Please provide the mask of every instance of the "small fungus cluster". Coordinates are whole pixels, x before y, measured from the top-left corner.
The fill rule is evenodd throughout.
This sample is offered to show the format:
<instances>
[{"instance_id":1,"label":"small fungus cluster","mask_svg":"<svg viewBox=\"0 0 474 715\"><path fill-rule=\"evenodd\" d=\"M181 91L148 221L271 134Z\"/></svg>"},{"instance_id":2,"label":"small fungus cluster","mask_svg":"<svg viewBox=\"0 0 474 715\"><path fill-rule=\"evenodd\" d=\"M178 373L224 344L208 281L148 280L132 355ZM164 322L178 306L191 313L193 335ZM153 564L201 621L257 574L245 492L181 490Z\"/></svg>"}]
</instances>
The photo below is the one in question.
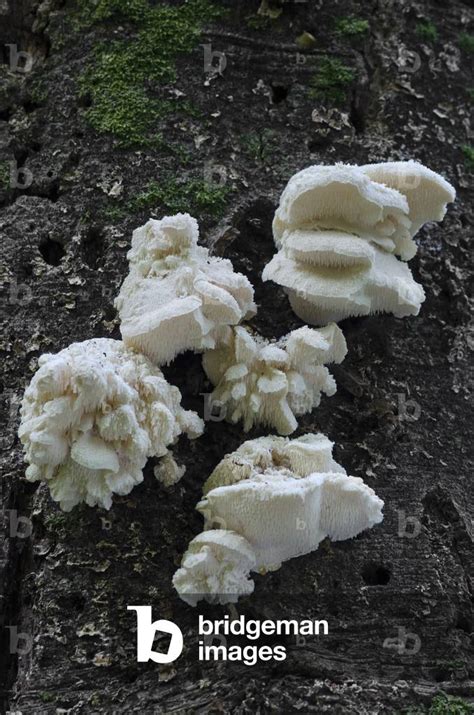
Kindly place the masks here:
<instances>
[{"instance_id":1,"label":"small fungus cluster","mask_svg":"<svg viewBox=\"0 0 474 715\"><path fill-rule=\"evenodd\" d=\"M317 549L321 541L327 537L335 541L351 538L382 521L383 503L361 479L348 476L345 471L332 457L332 443L322 434L309 434L293 440L272 436L247 441L221 461L204 485L204 497L196 507L205 518L205 531L191 542L173 582L182 599L194 606L200 598L213 603L236 602L239 596L253 592L253 583L249 578L250 571L266 572L278 569L283 562Z\"/></svg>"},{"instance_id":2,"label":"small fungus cluster","mask_svg":"<svg viewBox=\"0 0 474 715\"><path fill-rule=\"evenodd\" d=\"M173 476L180 471L167 449L183 432L195 438L203 432L204 424L197 414L182 409L180 390L166 381L160 370L145 357L129 350L120 341L108 339L93 339L72 345L56 354L43 354L39 361L39 368L25 392L21 410L20 438L25 448L26 457L30 465L26 471L27 480L47 482L52 496L66 512L81 502L110 509L113 493L126 496L143 478L142 470L149 456L164 457L161 474L164 481L174 481Z\"/></svg>"},{"instance_id":3,"label":"small fungus cluster","mask_svg":"<svg viewBox=\"0 0 474 715\"><path fill-rule=\"evenodd\" d=\"M254 314L253 287L245 276L234 272L231 261L210 256L208 249L197 244L199 234L197 221L188 214L178 214L158 221L152 219L133 233L131 249L128 254L130 269L115 303L121 320L121 331L125 345L136 348L159 365L171 362L179 353L189 350L200 352L215 347L217 329L222 326L235 325Z\"/></svg>"},{"instance_id":4,"label":"small fungus cluster","mask_svg":"<svg viewBox=\"0 0 474 715\"><path fill-rule=\"evenodd\" d=\"M241 326L223 331L217 347L203 355L203 367L211 382L216 386L211 396L212 401L224 405L226 416L230 422L243 421L243 428L246 433L256 424L262 424L273 428L281 435L291 434L297 427L296 416L311 412L320 402L322 392L330 396L336 392L336 383L323 363L342 362L347 352L347 346L341 330L334 323L320 330L303 327L272 343Z\"/></svg>"}]
</instances>

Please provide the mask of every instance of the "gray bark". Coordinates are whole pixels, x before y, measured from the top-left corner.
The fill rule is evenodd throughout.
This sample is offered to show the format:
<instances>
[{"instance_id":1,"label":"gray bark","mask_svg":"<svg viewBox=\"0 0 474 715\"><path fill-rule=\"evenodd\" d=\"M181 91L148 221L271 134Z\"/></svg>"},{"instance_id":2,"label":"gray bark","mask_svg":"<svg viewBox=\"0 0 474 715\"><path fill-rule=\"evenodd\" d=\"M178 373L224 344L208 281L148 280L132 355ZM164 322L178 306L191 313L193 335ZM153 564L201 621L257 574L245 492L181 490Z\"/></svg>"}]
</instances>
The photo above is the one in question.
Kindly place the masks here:
<instances>
[{"instance_id":1,"label":"gray bark","mask_svg":"<svg viewBox=\"0 0 474 715\"><path fill-rule=\"evenodd\" d=\"M473 540L472 465L469 399L472 334L468 299L469 241L473 220L469 174L461 147L470 143L467 88L472 87L472 55L459 51L459 36L468 30L473 14L467 3L350 2L296 3L286 6L275 30L251 31L244 19L259 3L233 2L230 16L206 29L201 41L226 54L227 68L206 87L201 46L178 60L177 88L205 112L205 120L180 117L162 120L166 141L188 143L189 163L159 150L118 149L111 136L98 134L86 121L76 85L98 37L112 37L117 23L73 35L68 24L70 4L8 0L0 17L0 45L15 43L35 58L31 73L11 72L5 49L0 94L0 158L32 172L30 187L0 189L3 290L1 385L3 410L2 497L5 548L0 552L2 645L0 664L4 709L34 715L66 711L72 713L270 712L397 713L412 707L427 708L440 691L472 701L474 666L472 655ZM25 463L16 433L20 395L36 369L38 356L94 336L120 337L112 301L127 270L126 257L132 230L147 219L150 211L134 212L112 222L103 208L114 202L104 192L120 177L129 198L169 170L180 176L201 176L205 166L222 171L232 188L222 220L200 215L203 243L231 260L255 285L259 312L253 323L266 337L279 336L300 325L281 289L260 280L261 270L274 252L270 223L280 193L289 176L311 163L365 162L414 158L446 176L459 192L442 225L427 225L419 235L419 253L410 265L428 294L419 317L400 320L384 315L344 321L349 353L335 371L339 392L301 420L298 434L320 430L336 442L336 457L351 474L362 477L386 503L384 523L350 542L324 543L316 553L285 563L279 571L257 578L254 595L239 602L237 611L253 618L327 618L331 635L302 641L287 640L286 662L256 665L197 663L196 625L198 611L217 619L230 609L186 606L172 589L171 578L190 539L202 529L195 507L204 480L223 455L264 430L243 435L240 426L210 421L203 437L192 443L182 440L173 451L187 473L174 489L161 488L147 465L144 482L127 497L115 499L110 513L83 507L63 516L44 487L24 482ZM135 623L128 604L152 604L155 616L173 619L183 630L186 649L172 668L135 661ZM309 97L308 86L323 49L353 67L357 76L340 108L328 119L329 105ZM181 388L186 407L203 412L203 392L210 392L198 356L185 354L164 371ZM355 44L330 34L334 16L368 16L371 30ZM298 62L294 39L304 30L316 34L318 46ZM434 44L421 39L415 27L424 17L433 20L440 34ZM24 653L11 652L12 628L26 635ZM31 519L33 533L14 536L17 517ZM409 634L405 650L387 647L390 639Z\"/></svg>"}]
</instances>

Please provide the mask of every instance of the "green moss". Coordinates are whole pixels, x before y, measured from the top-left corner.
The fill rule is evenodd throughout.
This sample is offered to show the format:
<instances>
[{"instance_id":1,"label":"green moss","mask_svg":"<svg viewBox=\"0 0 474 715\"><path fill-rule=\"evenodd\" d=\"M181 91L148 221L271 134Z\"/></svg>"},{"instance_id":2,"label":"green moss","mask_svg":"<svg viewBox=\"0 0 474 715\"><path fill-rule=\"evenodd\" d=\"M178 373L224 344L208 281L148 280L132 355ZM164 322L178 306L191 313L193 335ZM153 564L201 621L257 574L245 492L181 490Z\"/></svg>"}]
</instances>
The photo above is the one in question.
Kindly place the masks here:
<instances>
[{"instance_id":1,"label":"green moss","mask_svg":"<svg viewBox=\"0 0 474 715\"><path fill-rule=\"evenodd\" d=\"M226 205L226 200L230 191L230 187L214 185L201 179L191 179L185 182L179 182L172 176L160 182L150 182L145 191L139 194L128 202L127 206L129 210L134 212L159 206L174 213L179 212L199 213L204 212L215 217L222 215Z\"/></svg>"},{"instance_id":2,"label":"green moss","mask_svg":"<svg viewBox=\"0 0 474 715\"><path fill-rule=\"evenodd\" d=\"M434 23L430 20L426 20L417 24L416 29L417 33L421 39L427 42L435 42L438 38L438 32L436 27Z\"/></svg>"},{"instance_id":3,"label":"green moss","mask_svg":"<svg viewBox=\"0 0 474 715\"><path fill-rule=\"evenodd\" d=\"M474 713L474 706L468 703L460 697L451 697L444 693L441 693L435 697L428 708L414 708L404 711L405 715L470 715Z\"/></svg>"},{"instance_id":4,"label":"green moss","mask_svg":"<svg viewBox=\"0 0 474 715\"><path fill-rule=\"evenodd\" d=\"M191 51L199 42L202 24L221 15L223 11L206 0L188 0L178 6L160 4L153 6L145 0L99 0L98 4L92 0L80 0L79 22L88 25L113 19L129 21L136 31L132 39L102 42L95 48L93 60L80 80L80 95L90 99L91 105L86 111L87 119L97 131L111 133L118 138L120 145L127 147L135 145L158 146L162 138L152 133L155 122L177 109L187 112L187 104L155 98L150 95L148 86L174 82L176 78L175 62L179 54Z\"/></svg>"},{"instance_id":5,"label":"green moss","mask_svg":"<svg viewBox=\"0 0 474 715\"><path fill-rule=\"evenodd\" d=\"M369 28L369 21L353 16L343 17L336 20L335 27L336 34L343 36L360 36L366 34Z\"/></svg>"},{"instance_id":6,"label":"green moss","mask_svg":"<svg viewBox=\"0 0 474 715\"><path fill-rule=\"evenodd\" d=\"M138 22L145 19L149 8L148 2L144 0L81 0L78 2L79 8L77 23L80 27L85 27L108 20L114 17L120 19Z\"/></svg>"},{"instance_id":7,"label":"green moss","mask_svg":"<svg viewBox=\"0 0 474 715\"><path fill-rule=\"evenodd\" d=\"M428 712L431 715L468 715L474 712L474 707L459 697L451 697L443 693L434 698Z\"/></svg>"},{"instance_id":8,"label":"green moss","mask_svg":"<svg viewBox=\"0 0 474 715\"><path fill-rule=\"evenodd\" d=\"M311 85L310 96L329 101L333 103L342 103L346 97L348 88L355 78L354 72L337 58L331 58L326 56L321 58L319 66L316 73L311 80Z\"/></svg>"},{"instance_id":9,"label":"green moss","mask_svg":"<svg viewBox=\"0 0 474 715\"><path fill-rule=\"evenodd\" d=\"M43 691L39 693L39 697L42 702L45 703L53 702L56 700L56 696L54 693L47 691Z\"/></svg>"},{"instance_id":10,"label":"green moss","mask_svg":"<svg viewBox=\"0 0 474 715\"><path fill-rule=\"evenodd\" d=\"M466 91L468 95L471 100L474 100L474 88L467 88Z\"/></svg>"},{"instance_id":11,"label":"green moss","mask_svg":"<svg viewBox=\"0 0 474 715\"><path fill-rule=\"evenodd\" d=\"M48 89L42 81L37 81L30 86L30 94L31 100L37 104L42 105L45 103L48 97Z\"/></svg>"},{"instance_id":12,"label":"green moss","mask_svg":"<svg viewBox=\"0 0 474 715\"><path fill-rule=\"evenodd\" d=\"M0 190L4 190L7 191L10 187L10 165L8 161L0 162Z\"/></svg>"},{"instance_id":13,"label":"green moss","mask_svg":"<svg viewBox=\"0 0 474 715\"><path fill-rule=\"evenodd\" d=\"M94 692L91 696L89 702L93 707L98 707L102 702L102 694L98 692Z\"/></svg>"},{"instance_id":14,"label":"green moss","mask_svg":"<svg viewBox=\"0 0 474 715\"><path fill-rule=\"evenodd\" d=\"M271 18L267 16L263 15L256 14L252 14L245 17L246 24L250 29L255 30L263 30L267 29L271 26L272 22Z\"/></svg>"},{"instance_id":15,"label":"green moss","mask_svg":"<svg viewBox=\"0 0 474 715\"><path fill-rule=\"evenodd\" d=\"M464 160L467 167L470 171L474 171L474 147L469 145L463 145L461 148L464 155Z\"/></svg>"},{"instance_id":16,"label":"green moss","mask_svg":"<svg viewBox=\"0 0 474 715\"><path fill-rule=\"evenodd\" d=\"M105 221L113 223L120 221L126 214L126 210L124 206L116 203L114 204L108 205L104 208L102 212L102 216Z\"/></svg>"},{"instance_id":17,"label":"green moss","mask_svg":"<svg viewBox=\"0 0 474 715\"><path fill-rule=\"evenodd\" d=\"M51 514L46 517L44 523L47 529L47 530L60 536L65 534L66 527L67 521L65 514L57 512Z\"/></svg>"},{"instance_id":18,"label":"green moss","mask_svg":"<svg viewBox=\"0 0 474 715\"><path fill-rule=\"evenodd\" d=\"M244 134L241 139L241 142L244 149L254 160L266 163L275 151L276 150L275 141L276 136L275 132L269 129L265 129L259 133L255 132Z\"/></svg>"},{"instance_id":19,"label":"green moss","mask_svg":"<svg viewBox=\"0 0 474 715\"><path fill-rule=\"evenodd\" d=\"M464 52L473 53L474 51L474 35L466 33L461 33L459 40L459 45Z\"/></svg>"}]
</instances>

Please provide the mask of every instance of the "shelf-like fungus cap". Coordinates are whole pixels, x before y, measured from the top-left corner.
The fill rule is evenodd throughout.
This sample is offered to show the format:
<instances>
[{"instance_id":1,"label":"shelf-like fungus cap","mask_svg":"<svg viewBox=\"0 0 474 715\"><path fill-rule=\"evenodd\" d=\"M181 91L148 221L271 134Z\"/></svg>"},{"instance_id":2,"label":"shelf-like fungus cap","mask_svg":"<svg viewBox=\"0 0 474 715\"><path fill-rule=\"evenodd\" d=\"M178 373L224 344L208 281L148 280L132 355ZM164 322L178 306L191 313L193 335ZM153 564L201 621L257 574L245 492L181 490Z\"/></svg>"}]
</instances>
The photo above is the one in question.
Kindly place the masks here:
<instances>
[{"instance_id":1,"label":"shelf-like fungus cap","mask_svg":"<svg viewBox=\"0 0 474 715\"><path fill-rule=\"evenodd\" d=\"M399 191L406 197L408 204L408 215L411 221L410 232L412 237L416 234L423 224L430 221L440 221L444 218L448 204L455 200L456 193L454 187L440 175L415 160L369 164L361 167L362 171L372 180Z\"/></svg>"},{"instance_id":2,"label":"shelf-like fungus cap","mask_svg":"<svg viewBox=\"0 0 474 715\"><path fill-rule=\"evenodd\" d=\"M181 566L173 578L173 585L178 592L181 599L194 607L200 599L215 604L235 603L240 596L252 594L255 584L249 577L250 571L255 570L256 564L255 554L246 539L236 533L222 529L204 531L191 541L182 560Z\"/></svg>"},{"instance_id":3,"label":"shelf-like fungus cap","mask_svg":"<svg viewBox=\"0 0 474 715\"><path fill-rule=\"evenodd\" d=\"M276 245L280 247L284 232L289 231L309 229L335 229L369 238L375 242L379 240L395 250L397 241L405 236L410 223L408 216L408 204L406 198L400 192L372 180L357 166L338 164L334 166L310 166L291 177L281 196L280 203L274 218L273 229Z\"/></svg>"},{"instance_id":4,"label":"shelf-like fungus cap","mask_svg":"<svg viewBox=\"0 0 474 715\"><path fill-rule=\"evenodd\" d=\"M455 200L455 190L442 176L415 161L403 161L355 166L339 164L332 166L311 166L292 176L283 192L273 223L273 228L276 245L280 247L286 243L293 251L301 251L305 244L307 254L309 242L300 236L296 239L286 237L287 233L310 230L322 233L328 230L353 234L398 255L404 260L408 260L416 254L417 247L412 239L425 222L442 220L446 212L446 205ZM342 259L343 240L341 236L332 236L338 261ZM350 249L346 261L351 261ZM322 245L319 252L325 253Z\"/></svg>"},{"instance_id":5,"label":"shelf-like fungus cap","mask_svg":"<svg viewBox=\"0 0 474 715\"><path fill-rule=\"evenodd\" d=\"M250 543L256 554L257 568L261 570L272 570L279 567L283 561L308 553L316 549L321 541L328 536L335 541L350 538L382 521L382 511L383 503L361 479L333 473L313 473L303 478L294 476L289 470L271 469L229 486L217 487L208 492L197 508L204 516L209 527L216 523L227 529L239 533Z\"/></svg>"},{"instance_id":6,"label":"shelf-like fungus cap","mask_svg":"<svg viewBox=\"0 0 474 715\"><path fill-rule=\"evenodd\" d=\"M367 268L372 265L374 258L374 249L367 240L346 232L331 230L302 230L298 229L293 231L285 231L281 243L287 256L301 262L316 266L334 268L354 267L359 268Z\"/></svg>"},{"instance_id":7,"label":"shelf-like fungus cap","mask_svg":"<svg viewBox=\"0 0 474 715\"><path fill-rule=\"evenodd\" d=\"M134 232L129 256L130 270L115 302L120 315L122 336L126 345L134 347L158 364L168 363L178 354L187 350L202 351L214 347L216 334L220 327L237 324L255 312L252 286L246 277L234 271L230 261L210 256L208 249L197 245L198 231L197 221L186 213L159 220L151 220Z\"/></svg>"},{"instance_id":8,"label":"shelf-like fungus cap","mask_svg":"<svg viewBox=\"0 0 474 715\"><path fill-rule=\"evenodd\" d=\"M204 484L203 489L204 496L213 489L234 484L262 473L269 469L275 470L280 468L289 470L295 478L305 477L314 472L329 472L346 474L344 468L335 461L332 454L334 443L321 433L310 433L294 439L272 435L246 441L233 452L225 456L216 467Z\"/></svg>"},{"instance_id":9,"label":"shelf-like fungus cap","mask_svg":"<svg viewBox=\"0 0 474 715\"><path fill-rule=\"evenodd\" d=\"M270 262L266 265L262 275L264 281L271 280L285 288L294 311L302 320L312 325L323 325L329 322L338 322L346 317L368 315L371 311L371 301L365 290L371 269L358 266L349 267L343 271L334 267L318 267L303 263L287 256L284 250L275 254Z\"/></svg>"},{"instance_id":10,"label":"shelf-like fungus cap","mask_svg":"<svg viewBox=\"0 0 474 715\"><path fill-rule=\"evenodd\" d=\"M169 384L159 369L152 365L148 359L128 349L119 341L99 338L73 344L56 354L44 354L39 361L39 368L25 392L21 408L20 438L24 446L26 458L30 465L26 471L26 478L31 481L46 481L52 496L66 512L81 502L110 509L113 494L125 495L143 479L142 470L149 456L165 457L169 475L172 459L167 449L183 431L193 438L202 433L204 426L197 414L183 410L179 389Z\"/></svg>"},{"instance_id":11,"label":"shelf-like fungus cap","mask_svg":"<svg viewBox=\"0 0 474 715\"><path fill-rule=\"evenodd\" d=\"M254 584L248 579L249 570L257 570L262 573L279 568L282 562L317 549L320 542L327 537L336 540L351 538L382 521L383 503L361 479L350 477L332 457L333 443L322 434L309 434L295 439L269 436L246 441L234 452L225 456L205 483L203 489L204 496L197 506L205 521L205 531L193 540L173 581L181 597L193 606L201 598L220 603L235 602L239 594L251 593Z\"/></svg>"},{"instance_id":12,"label":"shelf-like fungus cap","mask_svg":"<svg viewBox=\"0 0 474 715\"><path fill-rule=\"evenodd\" d=\"M340 268L313 265L291 258L284 249L278 252L266 266L262 276L264 280L271 280L285 288L294 312L303 320L312 325L323 325L331 321L338 322L348 317L368 315L379 312L390 312L399 317L418 314L425 295L423 288L415 280L407 264L397 259L394 254L386 252L378 246L372 246L372 263L369 268L357 265Z\"/></svg>"}]
</instances>

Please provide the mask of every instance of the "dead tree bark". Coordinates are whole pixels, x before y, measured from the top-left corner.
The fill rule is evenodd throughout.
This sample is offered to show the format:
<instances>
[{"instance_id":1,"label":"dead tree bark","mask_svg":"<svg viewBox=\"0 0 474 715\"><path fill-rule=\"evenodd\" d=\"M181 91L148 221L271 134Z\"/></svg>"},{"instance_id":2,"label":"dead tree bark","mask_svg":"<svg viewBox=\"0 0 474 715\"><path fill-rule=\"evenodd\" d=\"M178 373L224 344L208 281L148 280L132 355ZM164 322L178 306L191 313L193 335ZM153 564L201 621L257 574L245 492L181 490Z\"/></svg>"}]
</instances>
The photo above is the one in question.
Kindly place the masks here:
<instances>
[{"instance_id":1,"label":"dead tree bark","mask_svg":"<svg viewBox=\"0 0 474 715\"><path fill-rule=\"evenodd\" d=\"M3 417L2 496L5 547L0 553L2 582L0 680L4 709L29 715L56 713L284 712L395 713L416 706L426 710L439 692L472 701L474 668L472 657L473 516L468 399L472 342L467 291L469 275L469 235L474 218L469 203L469 95L472 60L465 37L473 14L467 3L399 2L392 0L282 3L282 14L274 20L257 14L258 2L225 2L229 14L207 23L193 51L176 57L176 83L145 82L144 92L158 100L182 97L198 111L175 109L153 125L163 140L143 146L118 146L113 134L99 132L90 124L91 95L80 91L80 78L93 62L100 40L134 42L138 26L115 16L78 30L77 11L87 3L1 2L0 182L3 301L1 355ZM196 629L197 612L216 618L229 610L186 607L172 589L171 578L190 539L202 529L195 507L205 478L221 457L243 441L241 426L209 421L204 437L191 444L181 441L174 452L188 470L175 489L162 489L147 466L144 483L106 513L84 507L62 515L44 487L24 482L25 466L16 433L19 401L41 354L93 336L120 337L112 301L125 274L131 231L150 216L171 213L178 198L162 193L150 202L154 182L169 189L174 179L225 189L225 209L218 220L205 202L197 208L203 243L229 259L255 284L259 312L253 323L266 337L279 336L300 325L281 290L259 278L274 249L270 225L281 188L294 172L312 163L359 162L415 158L448 177L460 195L442 224L422 229L413 272L428 294L419 317L401 320L385 315L344 321L349 355L337 372L338 394L300 422L300 432L322 431L337 443L337 459L354 475L363 477L386 502L384 523L351 542L325 543L314 554L285 563L279 571L256 579L256 593L238 603L237 611L253 618L328 618L331 633L327 637L287 643L288 659L280 664L198 663ZM185 650L173 668L135 662L135 625L126 605L151 604L157 617L173 619L184 632ZM183 354L165 372L180 387L186 407L203 411L202 393L210 392L198 356ZM204 71L202 43L225 55L226 65L221 74ZM32 56L32 71L17 71L6 44ZM340 32L336 20L358 16L369 20L366 30ZM316 36L316 47L302 52L294 42L303 31ZM322 54L337 62L326 77L320 75ZM337 77L341 62L353 75L348 84ZM315 75L327 93L313 94Z\"/></svg>"}]
</instances>

